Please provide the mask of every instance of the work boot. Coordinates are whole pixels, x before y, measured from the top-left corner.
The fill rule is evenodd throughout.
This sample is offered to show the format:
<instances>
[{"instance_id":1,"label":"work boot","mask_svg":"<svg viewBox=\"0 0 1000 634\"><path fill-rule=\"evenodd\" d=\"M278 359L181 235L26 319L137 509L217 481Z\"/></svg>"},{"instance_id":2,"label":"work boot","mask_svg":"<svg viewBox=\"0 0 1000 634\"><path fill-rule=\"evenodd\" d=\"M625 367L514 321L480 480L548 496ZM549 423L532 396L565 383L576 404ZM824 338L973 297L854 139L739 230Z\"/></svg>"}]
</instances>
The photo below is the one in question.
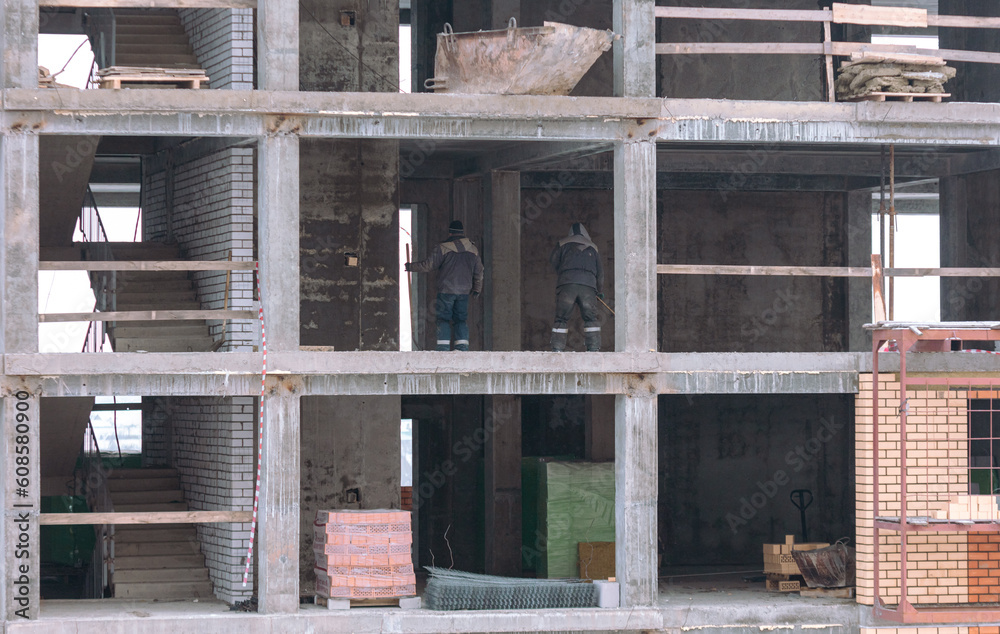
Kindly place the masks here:
<instances>
[{"instance_id":1,"label":"work boot","mask_svg":"<svg viewBox=\"0 0 1000 634\"><path fill-rule=\"evenodd\" d=\"M601 347L601 326L587 326L584 328L585 342L587 351L600 351Z\"/></svg>"},{"instance_id":2,"label":"work boot","mask_svg":"<svg viewBox=\"0 0 1000 634\"><path fill-rule=\"evenodd\" d=\"M568 329L564 325L561 327L557 326L553 327L550 344L553 352L563 352L566 348L568 336Z\"/></svg>"}]
</instances>

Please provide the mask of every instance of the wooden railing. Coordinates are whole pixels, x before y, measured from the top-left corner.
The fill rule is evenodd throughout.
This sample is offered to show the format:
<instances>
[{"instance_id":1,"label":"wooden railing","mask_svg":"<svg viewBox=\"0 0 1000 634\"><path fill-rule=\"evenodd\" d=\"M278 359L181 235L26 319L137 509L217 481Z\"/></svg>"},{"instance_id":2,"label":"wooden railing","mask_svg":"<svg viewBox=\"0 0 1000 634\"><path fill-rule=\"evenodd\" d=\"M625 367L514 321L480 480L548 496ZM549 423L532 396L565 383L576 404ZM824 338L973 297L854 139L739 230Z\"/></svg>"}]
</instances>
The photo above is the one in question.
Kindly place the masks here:
<instances>
[{"instance_id":1,"label":"wooden railing","mask_svg":"<svg viewBox=\"0 0 1000 634\"><path fill-rule=\"evenodd\" d=\"M831 24L850 24L872 26L974 28L1000 29L1000 17L933 15L922 9L898 7L882 7L833 3L831 9L809 10L745 9L678 7L655 7L656 18L671 19L795 22L811 22L823 25L823 42L790 43L716 42L660 43L656 44L656 53L662 55L741 54L791 54L825 56L827 99L835 102L833 57L838 56L847 57L869 53L929 56L949 61L1000 64L1000 53L945 49L923 49L915 46L832 41Z\"/></svg>"}]
</instances>

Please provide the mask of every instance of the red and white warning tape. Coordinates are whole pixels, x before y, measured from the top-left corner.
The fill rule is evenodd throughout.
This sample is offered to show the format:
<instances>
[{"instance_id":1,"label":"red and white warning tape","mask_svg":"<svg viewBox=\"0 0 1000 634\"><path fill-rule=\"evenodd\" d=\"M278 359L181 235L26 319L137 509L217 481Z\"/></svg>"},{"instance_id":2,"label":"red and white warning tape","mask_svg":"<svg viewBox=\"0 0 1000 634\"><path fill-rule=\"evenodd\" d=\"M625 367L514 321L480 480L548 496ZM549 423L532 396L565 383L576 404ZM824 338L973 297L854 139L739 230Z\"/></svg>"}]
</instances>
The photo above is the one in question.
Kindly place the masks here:
<instances>
[{"instance_id":1,"label":"red and white warning tape","mask_svg":"<svg viewBox=\"0 0 1000 634\"><path fill-rule=\"evenodd\" d=\"M241 586L246 587L252 560L254 542L258 516L258 509L260 493L263 442L264 426L264 402L267 367L267 355L266 334L263 303L263 296L260 285L259 262L255 264L255 278L259 301L259 316L261 332L261 343L263 355L261 378L261 389L259 401L259 423L257 461L253 509L248 550L244 573Z\"/></svg>"}]
</instances>

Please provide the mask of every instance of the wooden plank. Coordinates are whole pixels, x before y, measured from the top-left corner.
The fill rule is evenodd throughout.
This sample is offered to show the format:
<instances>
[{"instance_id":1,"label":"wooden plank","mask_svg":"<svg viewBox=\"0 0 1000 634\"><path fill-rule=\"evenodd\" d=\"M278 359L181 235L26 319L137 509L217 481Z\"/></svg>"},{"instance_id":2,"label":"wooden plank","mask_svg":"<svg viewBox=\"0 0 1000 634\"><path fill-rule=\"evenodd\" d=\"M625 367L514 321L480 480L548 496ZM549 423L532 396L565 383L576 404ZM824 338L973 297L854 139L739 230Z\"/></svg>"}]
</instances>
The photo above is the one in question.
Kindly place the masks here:
<instances>
[{"instance_id":1,"label":"wooden plank","mask_svg":"<svg viewBox=\"0 0 1000 634\"><path fill-rule=\"evenodd\" d=\"M673 7L657 6L654 14L658 18L721 20L774 21L795 22L822 22L831 20L833 16L832 10L798 10L752 9L707 8L687 7Z\"/></svg>"},{"instance_id":2,"label":"wooden plank","mask_svg":"<svg viewBox=\"0 0 1000 634\"><path fill-rule=\"evenodd\" d=\"M948 49L922 49L914 46L882 44L874 44L854 42L833 42L833 55L849 57L856 52L867 51L887 53L902 53L939 58L950 61L1000 64L1000 53L994 53Z\"/></svg>"},{"instance_id":3,"label":"wooden plank","mask_svg":"<svg viewBox=\"0 0 1000 634\"><path fill-rule=\"evenodd\" d=\"M39 322L49 323L60 322L76 322L89 321L100 322L119 321L123 322L134 321L168 321L201 320L246 319L257 319L257 313L250 311L224 310L158 310L156 311L116 311L81 313L51 313L39 315Z\"/></svg>"},{"instance_id":4,"label":"wooden plank","mask_svg":"<svg viewBox=\"0 0 1000 634\"><path fill-rule=\"evenodd\" d=\"M840 24L851 24L925 28L929 25L927 11L923 9L896 7L880 7L865 5L834 3L832 5L833 22Z\"/></svg>"},{"instance_id":5,"label":"wooden plank","mask_svg":"<svg viewBox=\"0 0 1000 634\"><path fill-rule=\"evenodd\" d=\"M872 282L874 309L874 320L876 323L885 321L886 317L886 305L884 293L884 287L882 263L881 256L877 254L871 254L872 270Z\"/></svg>"},{"instance_id":6,"label":"wooden plank","mask_svg":"<svg viewBox=\"0 0 1000 634\"><path fill-rule=\"evenodd\" d=\"M849 599L855 596L855 587L833 588L807 588L803 587L800 591L800 596L810 598L844 598Z\"/></svg>"},{"instance_id":7,"label":"wooden plank","mask_svg":"<svg viewBox=\"0 0 1000 634\"><path fill-rule=\"evenodd\" d=\"M868 267L779 266L735 265L662 265L657 265L657 274L684 275L736 275L759 276L802 276L825 277L860 277L867 278L872 276L872 269ZM898 277L1000 277L1000 268L893 268L884 270L885 276Z\"/></svg>"},{"instance_id":8,"label":"wooden plank","mask_svg":"<svg viewBox=\"0 0 1000 634\"><path fill-rule=\"evenodd\" d=\"M256 266L255 262L237 261L184 261L178 260L148 261L50 261L39 261L39 270L60 271L231 271L254 270Z\"/></svg>"},{"instance_id":9,"label":"wooden plank","mask_svg":"<svg viewBox=\"0 0 1000 634\"><path fill-rule=\"evenodd\" d=\"M255 9L257 5L257 0L87 0L83 3L79 0L38 0L39 7L61 7L74 8L82 6L102 8L169 8L173 9L182 8L244 8Z\"/></svg>"},{"instance_id":10,"label":"wooden plank","mask_svg":"<svg viewBox=\"0 0 1000 634\"><path fill-rule=\"evenodd\" d=\"M121 512L99 513L42 513L38 516L40 525L69 525L140 524L148 525L155 524L191 524L214 523L243 523L251 521L252 511L177 511L173 512L161 511L159 512Z\"/></svg>"},{"instance_id":11,"label":"wooden plank","mask_svg":"<svg viewBox=\"0 0 1000 634\"><path fill-rule=\"evenodd\" d=\"M696 42L692 43L656 43L656 54L799 54L820 55L824 54L824 47L822 43L741 43ZM836 46L841 43L834 43L834 54L836 54Z\"/></svg>"},{"instance_id":12,"label":"wooden plank","mask_svg":"<svg viewBox=\"0 0 1000 634\"><path fill-rule=\"evenodd\" d=\"M928 15L928 26L966 28L1000 28L1000 17L961 16L949 15Z\"/></svg>"},{"instance_id":13,"label":"wooden plank","mask_svg":"<svg viewBox=\"0 0 1000 634\"><path fill-rule=\"evenodd\" d=\"M827 87L827 92L828 102L836 102L835 80L832 50L831 22L823 22L824 32L825 66L825 75Z\"/></svg>"}]
</instances>

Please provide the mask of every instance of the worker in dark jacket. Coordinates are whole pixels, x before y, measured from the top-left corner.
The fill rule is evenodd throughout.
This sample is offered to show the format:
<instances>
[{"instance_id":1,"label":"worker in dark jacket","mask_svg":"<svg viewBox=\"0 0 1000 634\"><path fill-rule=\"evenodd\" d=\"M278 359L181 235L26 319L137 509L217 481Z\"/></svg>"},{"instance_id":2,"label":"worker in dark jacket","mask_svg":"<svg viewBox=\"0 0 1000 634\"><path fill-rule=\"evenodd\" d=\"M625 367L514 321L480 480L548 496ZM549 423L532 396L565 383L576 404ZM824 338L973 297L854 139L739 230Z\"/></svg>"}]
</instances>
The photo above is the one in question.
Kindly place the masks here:
<instances>
[{"instance_id":1,"label":"worker in dark jacket","mask_svg":"<svg viewBox=\"0 0 1000 634\"><path fill-rule=\"evenodd\" d=\"M585 346L588 351L599 351L601 346L601 329L597 307L597 298L603 298L603 269L598 250L584 226L577 222L572 225L568 236L559 242L551 254L550 262L558 274L556 294L555 322L552 330L551 345L553 351L565 351L568 335L567 325L575 304L579 306L584 325Z\"/></svg>"},{"instance_id":2,"label":"worker in dark jacket","mask_svg":"<svg viewBox=\"0 0 1000 634\"><path fill-rule=\"evenodd\" d=\"M465 351L469 350L469 332L467 321L469 294L477 298L482 291L484 270L477 248L464 234L464 227L461 221L452 221L449 226L449 238L437 246L428 258L420 262L406 263L406 270L413 272L437 271L437 298L436 302L437 338L436 351L449 351L451 344L451 323L454 322L455 350Z\"/></svg>"}]
</instances>

